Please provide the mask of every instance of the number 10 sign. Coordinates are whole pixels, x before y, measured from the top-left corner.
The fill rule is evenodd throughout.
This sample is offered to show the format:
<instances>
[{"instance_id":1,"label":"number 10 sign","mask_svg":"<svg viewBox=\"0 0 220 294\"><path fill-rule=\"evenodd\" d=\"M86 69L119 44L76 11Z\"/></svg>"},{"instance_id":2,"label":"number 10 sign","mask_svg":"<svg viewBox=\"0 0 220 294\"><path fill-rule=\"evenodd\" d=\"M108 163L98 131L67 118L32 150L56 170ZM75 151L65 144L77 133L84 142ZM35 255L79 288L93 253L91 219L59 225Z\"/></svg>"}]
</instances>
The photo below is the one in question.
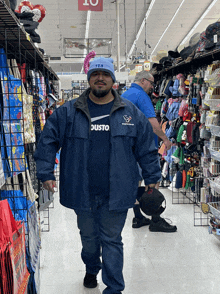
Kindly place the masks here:
<instances>
[{"instance_id":1,"label":"number 10 sign","mask_svg":"<svg viewBox=\"0 0 220 294\"><path fill-rule=\"evenodd\" d=\"M78 10L81 11L85 11L89 10L94 11L103 11L103 0L78 0Z\"/></svg>"}]
</instances>

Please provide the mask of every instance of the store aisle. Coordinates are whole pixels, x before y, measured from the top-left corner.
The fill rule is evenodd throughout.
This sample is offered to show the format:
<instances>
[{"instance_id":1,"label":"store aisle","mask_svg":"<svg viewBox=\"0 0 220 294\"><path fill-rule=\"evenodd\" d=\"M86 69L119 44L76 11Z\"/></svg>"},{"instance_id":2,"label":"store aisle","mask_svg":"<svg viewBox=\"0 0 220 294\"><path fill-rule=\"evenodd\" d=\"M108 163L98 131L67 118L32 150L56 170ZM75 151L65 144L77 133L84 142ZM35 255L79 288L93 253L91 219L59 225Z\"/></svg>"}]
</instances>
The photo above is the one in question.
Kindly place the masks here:
<instances>
[{"instance_id":1,"label":"store aisle","mask_svg":"<svg viewBox=\"0 0 220 294\"><path fill-rule=\"evenodd\" d=\"M220 241L212 235L208 234L207 227L194 227L193 222L193 205L189 204L178 204L172 205L172 194L170 190L166 189L162 189L167 201L167 208L162 216L171 219L173 223L177 225L178 231L175 233L153 233L149 231L148 227L143 227L139 229L132 229L131 225L133 216L132 210L130 209L123 233L124 251L125 260L124 263L124 275L126 286L123 294L206 294L219 293L220 275L219 276L220 263ZM51 227L49 232L42 233L41 266L41 294L101 294L105 286L102 282L100 272L98 276L98 288L89 290L83 287L82 282L85 274L84 267L80 257L81 247L80 239L76 223L76 216L74 211L65 208L59 204L58 195L55 195L55 200L54 207L50 211L50 221Z\"/></svg>"}]
</instances>

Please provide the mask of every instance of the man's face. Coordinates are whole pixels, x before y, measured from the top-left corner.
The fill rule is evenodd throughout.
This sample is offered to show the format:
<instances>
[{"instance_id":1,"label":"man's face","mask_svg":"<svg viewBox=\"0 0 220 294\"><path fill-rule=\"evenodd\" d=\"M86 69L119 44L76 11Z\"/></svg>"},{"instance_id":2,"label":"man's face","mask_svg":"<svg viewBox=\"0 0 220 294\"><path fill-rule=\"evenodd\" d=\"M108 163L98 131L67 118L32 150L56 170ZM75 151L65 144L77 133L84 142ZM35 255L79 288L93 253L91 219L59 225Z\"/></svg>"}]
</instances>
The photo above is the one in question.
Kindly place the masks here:
<instances>
[{"instance_id":1,"label":"man's face","mask_svg":"<svg viewBox=\"0 0 220 294\"><path fill-rule=\"evenodd\" d=\"M155 78L151 77L148 79L143 78L142 81L142 87L147 94L148 94L153 91L154 87L154 79Z\"/></svg>"},{"instance_id":2,"label":"man's face","mask_svg":"<svg viewBox=\"0 0 220 294\"><path fill-rule=\"evenodd\" d=\"M94 93L92 94L98 98L104 97L105 96L109 93L112 88L113 84L114 84L111 76L108 72L102 71L97 70L92 73L90 77L89 84L91 88L91 92Z\"/></svg>"}]
</instances>

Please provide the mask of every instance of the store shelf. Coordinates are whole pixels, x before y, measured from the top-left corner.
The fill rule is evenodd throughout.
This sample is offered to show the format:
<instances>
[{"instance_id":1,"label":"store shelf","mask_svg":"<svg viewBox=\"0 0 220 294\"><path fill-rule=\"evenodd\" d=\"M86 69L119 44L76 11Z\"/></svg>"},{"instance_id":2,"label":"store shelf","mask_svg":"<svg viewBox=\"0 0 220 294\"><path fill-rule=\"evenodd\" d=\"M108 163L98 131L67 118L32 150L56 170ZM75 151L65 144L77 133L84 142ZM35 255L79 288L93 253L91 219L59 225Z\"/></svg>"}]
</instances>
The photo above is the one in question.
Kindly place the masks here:
<instances>
[{"instance_id":1,"label":"store shelf","mask_svg":"<svg viewBox=\"0 0 220 294\"><path fill-rule=\"evenodd\" d=\"M220 126L218 126L210 125L209 127L212 135L215 136L216 136L220 137Z\"/></svg>"},{"instance_id":2,"label":"store shelf","mask_svg":"<svg viewBox=\"0 0 220 294\"><path fill-rule=\"evenodd\" d=\"M220 236L220 229L216 229L211 227L210 225L208 228L209 235L210 234L212 234L217 236L219 240Z\"/></svg>"},{"instance_id":3,"label":"store shelf","mask_svg":"<svg viewBox=\"0 0 220 294\"><path fill-rule=\"evenodd\" d=\"M204 101L204 105L205 104L209 106L211 110L220 111L220 99L205 99Z\"/></svg>"},{"instance_id":4,"label":"store shelf","mask_svg":"<svg viewBox=\"0 0 220 294\"><path fill-rule=\"evenodd\" d=\"M192 70L196 71L197 68L201 67L201 63L204 66L211 64L213 61L214 60L218 60L220 57L220 49L216 49L208 52L201 52L201 55L196 57L189 61L184 60L176 65L162 70L153 75L156 77L159 76L167 75L165 74L170 74L174 75L179 73L180 72L182 73L191 71Z\"/></svg>"},{"instance_id":5,"label":"store shelf","mask_svg":"<svg viewBox=\"0 0 220 294\"><path fill-rule=\"evenodd\" d=\"M208 204L210 211L214 217L220 220L220 202L212 202L208 203Z\"/></svg>"},{"instance_id":6,"label":"store shelf","mask_svg":"<svg viewBox=\"0 0 220 294\"><path fill-rule=\"evenodd\" d=\"M220 161L220 152L212 149L210 147L209 149L210 153L212 158L218 161Z\"/></svg>"},{"instance_id":7,"label":"store shelf","mask_svg":"<svg viewBox=\"0 0 220 294\"><path fill-rule=\"evenodd\" d=\"M56 74L48 64L44 61L44 56L38 48L34 44L13 12L8 7L3 0L0 0L0 41L1 45L5 50L9 58L12 56L13 59L16 51L17 53L17 59L15 55L15 57L19 63L23 63L28 61L30 65L34 68L38 67L40 71L44 72L48 75L54 80L60 80ZM7 42L4 41L7 40Z\"/></svg>"},{"instance_id":8,"label":"store shelf","mask_svg":"<svg viewBox=\"0 0 220 294\"><path fill-rule=\"evenodd\" d=\"M219 194L220 194L220 184L219 184L213 180L209 179L209 181L211 189L212 189Z\"/></svg>"}]
</instances>

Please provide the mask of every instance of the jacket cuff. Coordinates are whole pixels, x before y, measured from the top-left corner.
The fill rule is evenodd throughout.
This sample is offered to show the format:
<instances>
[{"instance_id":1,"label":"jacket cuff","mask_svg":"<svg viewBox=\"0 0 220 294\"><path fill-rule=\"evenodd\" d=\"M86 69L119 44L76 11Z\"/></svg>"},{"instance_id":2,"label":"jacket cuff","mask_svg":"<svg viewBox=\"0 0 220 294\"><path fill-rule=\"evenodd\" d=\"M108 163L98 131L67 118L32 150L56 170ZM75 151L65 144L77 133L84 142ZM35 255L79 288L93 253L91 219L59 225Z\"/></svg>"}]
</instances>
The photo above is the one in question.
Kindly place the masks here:
<instances>
[{"instance_id":1,"label":"jacket cuff","mask_svg":"<svg viewBox=\"0 0 220 294\"><path fill-rule=\"evenodd\" d=\"M56 181L56 179L54 175L44 175L40 174L42 175L37 175L37 177L42 183L49 180Z\"/></svg>"}]
</instances>

